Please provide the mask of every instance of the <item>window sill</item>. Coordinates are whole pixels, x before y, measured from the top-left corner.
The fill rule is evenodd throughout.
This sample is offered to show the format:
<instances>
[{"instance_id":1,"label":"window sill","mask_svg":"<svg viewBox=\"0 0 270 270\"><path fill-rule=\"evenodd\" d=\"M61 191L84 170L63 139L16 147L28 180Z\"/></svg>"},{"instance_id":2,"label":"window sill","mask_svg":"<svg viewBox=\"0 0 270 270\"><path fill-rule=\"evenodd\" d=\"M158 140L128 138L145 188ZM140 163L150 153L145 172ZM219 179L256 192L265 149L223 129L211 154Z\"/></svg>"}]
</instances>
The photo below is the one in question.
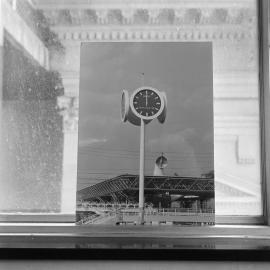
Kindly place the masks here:
<instances>
[{"instance_id":1,"label":"window sill","mask_svg":"<svg viewBox=\"0 0 270 270\"><path fill-rule=\"evenodd\" d=\"M270 260L270 226L248 225L220 225L200 227L185 227L164 225L162 226L141 226L129 225L111 226L101 225L79 226L69 223L0 223L0 258L3 259L44 259L135 259L169 259L216 260L220 259L237 260Z\"/></svg>"},{"instance_id":2,"label":"window sill","mask_svg":"<svg viewBox=\"0 0 270 270\"><path fill-rule=\"evenodd\" d=\"M13 247L17 247L11 243L16 243L19 239L28 244L34 244L38 249L40 240L45 246L53 244L58 238L57 245L61 247L72 247L72 244L81 243L88 244L93 244L103 243L104 248L114 248L114 243L118 243L122 247L129 247L130 243L136 242L146 244L154 241L166 242L169 246L179 244L181 249L181 241L190 240L190 248L194 244L202 243L204 242L216 248L237 248L237 246L244 248L248 245L252 248L270 247L270 226L250 225L226 225L204 226L200 227L160 225L159 226L151 225L140 226L132 225L124 225L114 226L102 225L78 226L68 223L0 223L0 247Z\"/></svg>"}]
</instances>

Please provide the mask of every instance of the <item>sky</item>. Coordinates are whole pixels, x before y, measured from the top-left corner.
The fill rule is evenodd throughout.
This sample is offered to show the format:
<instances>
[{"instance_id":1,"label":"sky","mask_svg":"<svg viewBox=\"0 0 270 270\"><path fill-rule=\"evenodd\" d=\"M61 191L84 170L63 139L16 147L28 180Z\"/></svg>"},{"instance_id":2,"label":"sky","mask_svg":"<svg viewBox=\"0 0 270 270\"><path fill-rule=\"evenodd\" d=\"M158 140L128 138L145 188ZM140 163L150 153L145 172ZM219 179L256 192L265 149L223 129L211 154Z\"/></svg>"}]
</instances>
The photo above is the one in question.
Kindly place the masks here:
<instances>
[{"instance_id":1,"label":"sky","mask_svg":"<svg viewBox=\"0 0 270 270\"><path fill-rule=\"evenodd\" d=\"M163 152L168 160L168 165L163 172L167 175L192 176L199 176L212 170L214 166L213 161L213 88L212 45L208 42L96 42L92 43L82 43L81 52L79 107L78 185L78 190L94 184L100 181L122 174L139 174L139 159L140 127L135 126L128 122L121 122L121 94L123 89L128 90L130 94L143 85L150 86L166 93L168 102L167 116L164 124L160 124L156 119L146 125L146 134L145 149L146 153L145 168L145 175L153 175L155 161ZM145 74L143 80L141 73Z\"/></svg>"}]
</instances>

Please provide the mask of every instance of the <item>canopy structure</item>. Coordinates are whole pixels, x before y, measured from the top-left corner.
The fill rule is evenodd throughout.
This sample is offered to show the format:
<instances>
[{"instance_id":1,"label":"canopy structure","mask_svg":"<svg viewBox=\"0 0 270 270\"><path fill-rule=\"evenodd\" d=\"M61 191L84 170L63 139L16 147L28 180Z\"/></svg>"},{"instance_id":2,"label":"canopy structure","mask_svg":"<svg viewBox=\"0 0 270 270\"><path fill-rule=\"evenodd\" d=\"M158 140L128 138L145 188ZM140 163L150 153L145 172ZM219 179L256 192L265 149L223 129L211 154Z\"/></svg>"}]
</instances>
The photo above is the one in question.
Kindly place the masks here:
<instances>
[{"instance_id":1,"label":"canopy structure","mask_svg":"<svg viewBox=\"0 0 270 270\"><path fill-rule=\"evenodd\" d=\"M145 176L145 183L144 192L146 201L150 201L156 196L171 196L178 195L184 197L195 197L199 200L206 200L214 198L214 178L201 178L191 177L169 176ZM139 175L132 175L126 174L124 175L120 175L114 178L106 180L102 182L78 191L77 199L83 201L103 201L120 202L131 201L135 202L138 201L139 183Z\"/></svg>"}]
</instances>

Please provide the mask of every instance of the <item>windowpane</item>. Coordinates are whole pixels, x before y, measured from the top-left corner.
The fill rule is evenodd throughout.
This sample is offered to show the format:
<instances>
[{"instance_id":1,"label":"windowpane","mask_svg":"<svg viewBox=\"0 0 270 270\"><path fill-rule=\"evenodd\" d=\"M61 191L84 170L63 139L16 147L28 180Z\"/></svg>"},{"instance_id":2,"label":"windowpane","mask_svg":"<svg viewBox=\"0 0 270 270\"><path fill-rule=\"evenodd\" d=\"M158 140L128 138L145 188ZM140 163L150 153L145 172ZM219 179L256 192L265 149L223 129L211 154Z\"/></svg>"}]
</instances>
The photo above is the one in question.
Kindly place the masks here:
<instances>
[{"instance_id":1,"label":"windowpane","mask_svg":"<svg viewBox=\"0 0 270 270\"><path fill-rule=\"evenodd\" d=\"M1 211L30 212L54 212L75 214L77 168L78 104L80 64L80 42L107 41L185 41L191 42L209 41L213 44L214 111L216 215L262 215L260 166L259 107L257 4L256 0L236 1L226 0L203 1L175 1L169 0L165 2L154 0L144 2L134 1L130 4L117 1L81 1L77 3L70 0L57 1L41 0L1 0L0 33L1 71L3 75L1 86L2 99L1 114L1 161L0 206Z\"/></svg>"}]
</instances>

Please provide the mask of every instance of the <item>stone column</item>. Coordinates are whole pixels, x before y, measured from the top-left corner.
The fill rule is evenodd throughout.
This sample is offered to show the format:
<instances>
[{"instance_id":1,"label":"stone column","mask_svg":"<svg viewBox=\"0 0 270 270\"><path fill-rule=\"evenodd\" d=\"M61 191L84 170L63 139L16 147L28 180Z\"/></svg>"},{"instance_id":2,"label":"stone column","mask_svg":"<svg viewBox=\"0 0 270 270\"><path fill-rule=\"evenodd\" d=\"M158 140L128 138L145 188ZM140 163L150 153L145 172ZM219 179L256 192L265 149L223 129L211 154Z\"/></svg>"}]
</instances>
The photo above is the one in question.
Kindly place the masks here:
<instances>
[{"instance_id":1,"label":"stone column","mask_svg":"<svg viewBox=\"0 0 270 270\"><path fill-rule=\"evenodd\" d=\"M61 213L66 214L74 214L76 207L77 172L77 162L78 140L78 107L79 85L80 54L80 53L80 42L72 41L63 42L65 49L65 55L54 54L51 58L51 67L59 72L61 76L64 88L64 95L58 98L58 106L63 117L63 151L62 176L61 199Z\"/></svg>"},{"instance_id":2,"label":"stone column","mask_svg":"<svg viewBox=\"0 0 270 270\"><path fill-rule=\"evenodd\" d=\"M66 214L74 214L75 210L76 203L76 199L77 173L77 148L78 116L78 98L65 96L63 96L58 98L58 105L61 110L61 114L63 117L63 154L62 177L61 200L61 213Z\"/></svg>"}]
</instances>

